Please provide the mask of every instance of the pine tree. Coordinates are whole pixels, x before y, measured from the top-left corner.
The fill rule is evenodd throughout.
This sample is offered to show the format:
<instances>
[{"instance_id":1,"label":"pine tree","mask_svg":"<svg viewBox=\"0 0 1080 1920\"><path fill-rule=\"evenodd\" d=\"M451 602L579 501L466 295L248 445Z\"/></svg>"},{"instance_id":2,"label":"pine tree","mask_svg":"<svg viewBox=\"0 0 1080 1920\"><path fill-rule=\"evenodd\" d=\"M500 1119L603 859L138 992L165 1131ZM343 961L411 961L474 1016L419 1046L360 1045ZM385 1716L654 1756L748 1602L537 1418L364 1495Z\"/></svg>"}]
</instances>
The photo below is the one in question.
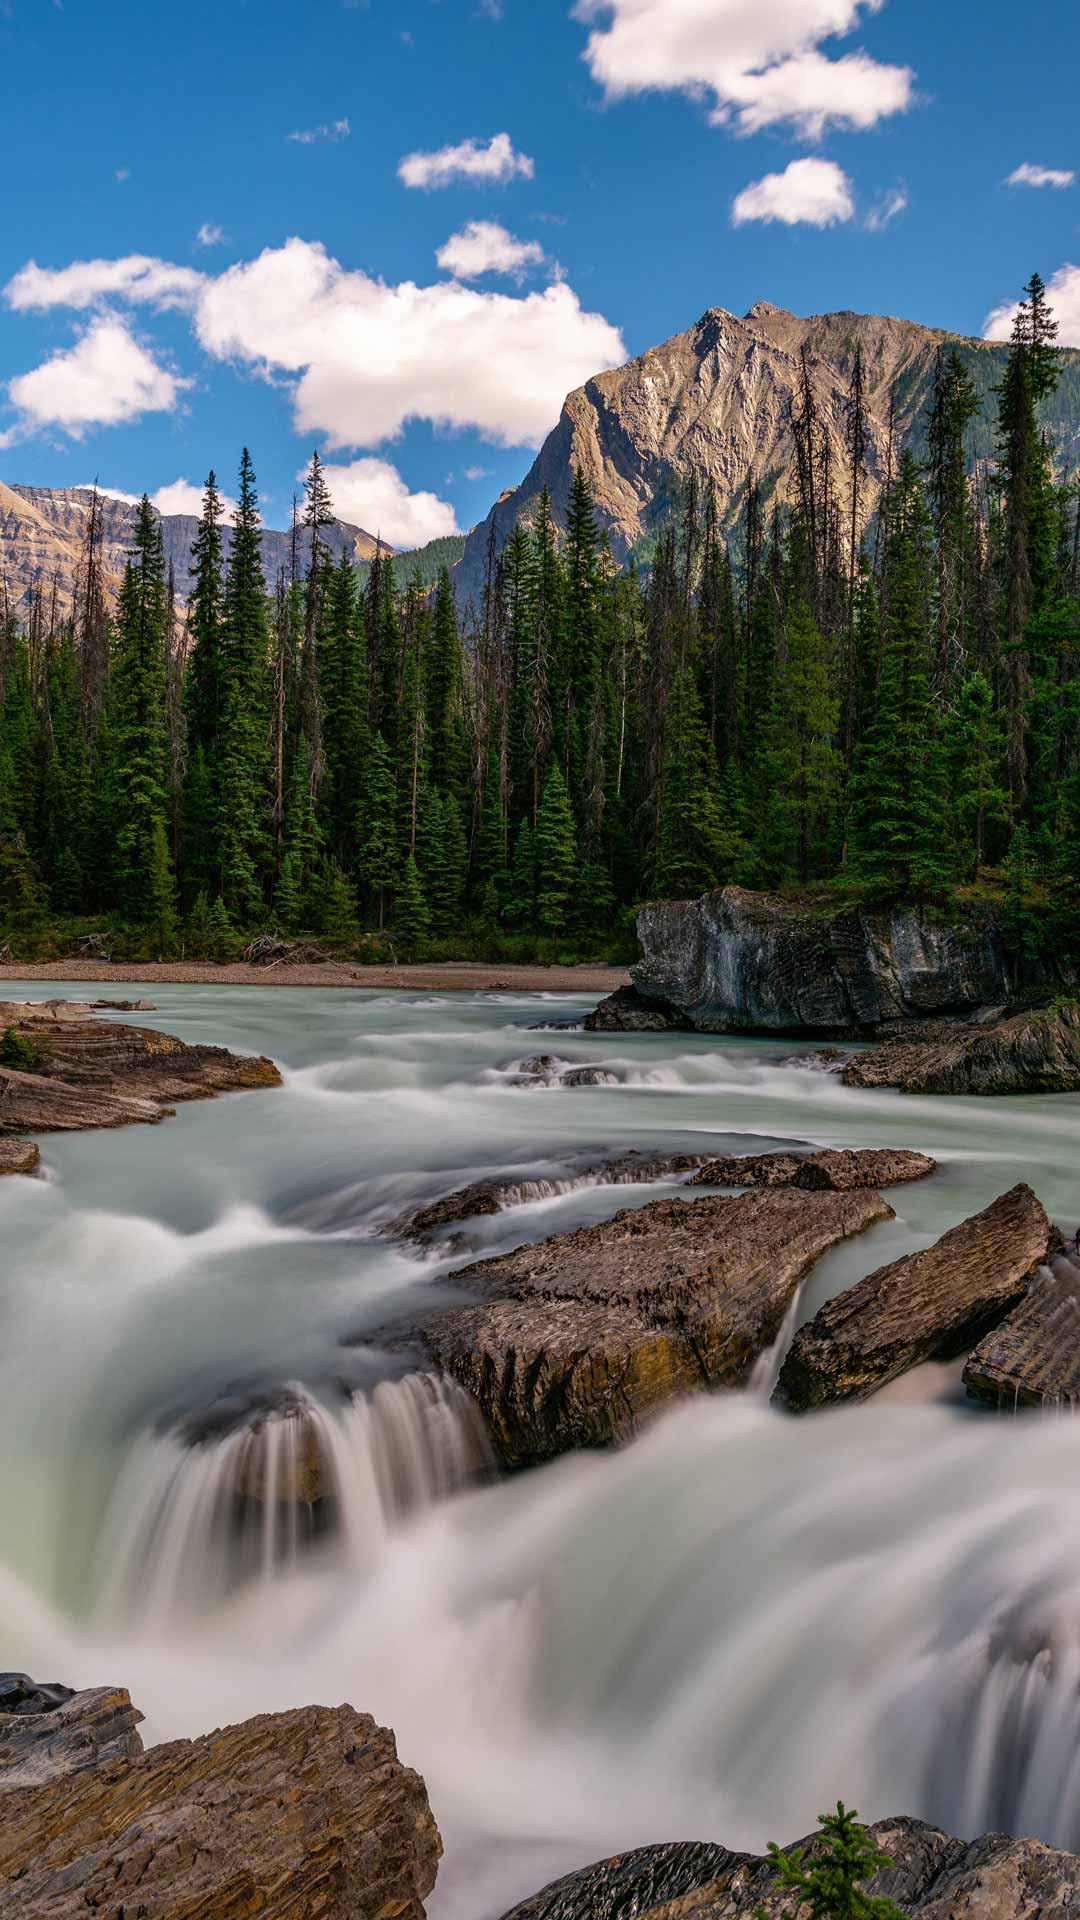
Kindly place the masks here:
<instances>
[{"instance_id":1,"label":"pine tree","mask_svg":"<svg viewBox=\"0 0 1080 1920\"><path fill-rule=\"evenodd\" d=\"M344 872L331 855L322 862L314 886L314 923L318 932L338 944L353 941L357 933L357 920L355 899Z\"/></svg>"},{"instance_id":2,"label":"pine tree","mask_svg":"<svg viewBox=\"0 0 1080 1920\"><path fill-rule=\"evenodd\" d=\"M362 772L368 751L368 677L362 606L357 592L355 570L344 552L330 584L320 669L323 741L327 775L324 798L328 837L338 859L349 864L352 857Z\"/></svg>"},{"instance_id":3,"label":"pine tree","mask_svg":"<svg viewBox=\"0 0 1080 1920\"><path fill-rule=\"evenodd\" d=\"M186 944L195 958L209 958L214 937L211 911L206 892L199 891L186 924Z\"/></svg>"},{"instance_id":4,"label":"pine tree","mask_svg":"<svg viewBox=\"0 0 1080 1920\"><path fill-rule=\"evenodd\" d=\"M168 759L165 720L165 645L166 611L164 570L159 523L145 495L139 507L133 558L128 562L118 604L115 649L109 693L109 748L107 809L112 821L112 875L130 917L141 924L154 921L160 911L159 829L168 834Z\"/></svg>"},{"instance_id":5,"label":"pine tree","mask_svg":"<svg viewBox=\"0 0 1080 1920\"><path fill-rule=\"evenodd\" d=\"M946 718L945 752L949 798L957 828L961 869L965 878L973 878L986 859L993 859L1000 853L1008 828L1008 798L1005 782L1005 733L995 709L991 685L983 673L970 674L958 690L954 709Z\"/></svg>"},{"instance_id":6,"label":"pine tree","mask_svg":"<svg viewBox=\"0 0 1080 1920\"><path fill-rule=\"evenodd\" d=\"M285 933L293 933L298 929L301 917L301 897L296 874L294 857L291 852L286 852L283 857L273 902L275 920Z\"/></svg>"},{"instance_id":7,"label":"pine tree","mask_svg":"<svg viewBox=\"0 0 1080 1920\"><path fill-rule=\"evenodd\" d=\"M661 897L688 898L700 894L716 885L721 826L715 787L715 768L698 692L688 671L677 673L667 714L664 773L660 804L657 850L653 875L653 891Z\"/></svg>"},{"instance_id":8,"label":"pine tree","mask_svg":"<svg viewBox=\"0 0 1080 1920\"><path fill-rule=\"evenodd\" d=\"M836 739L840 716L835 681L833 648L820 630L806 600L800 598L789 613L786 632L787 651L774 672L771 705L757 765L760 783L757 854L765 873L772 880L796 879L803 884L825 873L835 844L840 768Z\"/></svg>"},{"instance_id":9,"label":"pine tree","mask_svg":"<svg viewBox=\"0 0 1080 1920\"><path fill-rule=\"evenodd\" d=\"M270 863L266 754L268 674L267 594L261 554L260 519L254 469L246 448L241 459L238 496L224 605L223 666L218 729L214 747L214 784L218 808L214 875L227 909L243 920L258 916L263 898L263 877Z\"/></svg>"},{"instance_id":10,"label":"pine tree","mask_svg":"<svg viewBox=\"0 0 1080 1920\"><path fill-rule=\"evenodd\" d=\"M441 793L458 795L463 783L465 753L458 710L462 675L462 664L453 593L448 569L444 567L440 573L427 642L424 675L425 689L425 736L430 776L434 785Z\"/></svg>"},{"instance_id":11,"label":"pine tree","mask_svg":"<svg viewBox=\"0 0 1080 1920\"><path fill-rule=\"evenodd\" d=\"M894 1863L875 1843L870 1833L841 1802L833 1814L820 1815L821 1841L811 1854L800 1848L785 1852L772 1843L768 1851L783 1893L795 1894L795 1907L778 1916L778 1920L904 1920L900 1909L888 1897L866 1894L863 1883ZM757 1909L757 1920L767 1920L764 1907Z\"/></svg>"},{"instance_id":12,"label":"pine tree","mask_svg":"<svg viewBox=\"0 0 1080 1920\"><path fill-rule=\"evenodd\" d=\"M530 929L535 926L537 915L537 863L533 830L527 817L521 823L517 832L507 890L506 909L507 918L517 927Z\"/></svg>"},{"instance_id":13,"label":"pine tree","mask_svg":"<svg viewBox=\"0 0 1080 1920\"><path fill-rule=\"evenodd\" d=\"M218 894L210 911L209 926L209 943L212 957L219 964L226 962L233 956L236 944L235 932L222 895Z\"/></svg>"},{"instance_id":14,"label":"pine tree","mask_svg":"<svg viewBox=\"0 0 1080 1920\"><path fill-rule=\"evenodd\" d=\"M568 921L577 878L577 854L575 825L564 779L557 763L552 766L547 780L535 830L536 892L536 908L539 925L556 940Z\"/></svg>"},{"instance_id":15,"label":"pine tree","mask_svg":"<svg viewBox=\"0 0 1080 1920\"><path fill-rule=\"evenodd\" d=\"M365 768L357 809L356 828L356 867L361 884L376 902L380 929L384 925L386 898L399 867L399 845L395 822L396 792L389 752L381 733L377 732L372 741Z\"/></svg>"},{"instance_id":16,"label":"pine tree","mask_svg":"<svg viewBox=\"0 0 1080 1920\"><path fill-rule=\"evenodd\" d=\"M176 889L164 820L159 819L154 823L151 850L151 860L147 889L147 927L153 936L158 957L166 957L174 953L177 937L177 921L175 905Z\"/></svg>"},{"instance_id":17,"label":"pine tree","mask_svg":"<svg viewBox=\"0 0 1080 1920\"><path fill-rule=\"evenodd\" d=\"M415 952L430 934L431 918L415 858L410 854L406 860L397 891L395 905L395 930L405 950Z\"/></svg>"}]
</instances>

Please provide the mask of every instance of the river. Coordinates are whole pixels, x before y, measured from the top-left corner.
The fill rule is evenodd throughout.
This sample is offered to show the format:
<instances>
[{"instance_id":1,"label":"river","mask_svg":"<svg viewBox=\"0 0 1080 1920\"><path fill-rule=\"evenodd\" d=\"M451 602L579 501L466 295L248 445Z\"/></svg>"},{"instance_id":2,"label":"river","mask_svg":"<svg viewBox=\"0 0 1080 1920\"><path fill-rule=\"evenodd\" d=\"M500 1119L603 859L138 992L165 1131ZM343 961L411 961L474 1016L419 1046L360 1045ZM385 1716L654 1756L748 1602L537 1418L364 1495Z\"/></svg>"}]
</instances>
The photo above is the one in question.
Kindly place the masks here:
<instances>
[{"instance_id":1,"label":"river","mask_svg":"<svg viewBox=\"0 0 1080 1920\"><path fill-rule=\"evenodd\" d=\"M869 1818L907 1811L966 1835L1001 1827L1080 1847L1080 1424L1070 1417L996 1416L963 1405L953 1370L932 1369L864 1406L793 1421L753 1393L706 1397L670 1412L619 1454L574 1457L502 1484L480 1473L475 1431L454 1394L434 1394L363 1343L444 1283L446 1255L409 1253L376 1230L409 1204L495 1171L547 1178L551 1194L478 1225L482 1248L505 1248L643 1203L672 1188L566 1187L569 1166L625 1148L749 1150L790 1142L920 1147L942 1163L935 1178L891 1193L898 1217L828 1256L805 1289L800 1312L1027 1179L1063 1226L1080 1213L1080 1099L928 1100L845 1090L834 1076L791 1065L792 1043L529 1030L579 1019L588 1001L502 994L424 995L156 986L154 1023L182 1036L272 1054L285 1072L282 1089L187 1106L159 1127L42 1139L48 1179L0 1181L0 1663L73 1685L124 1684L145 1713L149 1741L197 1733L262 1710L347 1700L395 1728L402 1757L423 1771L447 1849L431 1920L491 1920L556 1874L624 1846L688 1837L756 1848L803 1832L840 1796ZM187 1446L184 1422L240 1390L287 1386L306 1396L327 1437L342 1491L342 1526L313 1544L262 1534L242 1555L221 1536L222 1465L242 1441ZM540 1049L612 1070L615 1085L538 1091L512 1086L512 1063ZM42 998L55 989L8 984L11 997Z\"/></svg>"}]
</instances>

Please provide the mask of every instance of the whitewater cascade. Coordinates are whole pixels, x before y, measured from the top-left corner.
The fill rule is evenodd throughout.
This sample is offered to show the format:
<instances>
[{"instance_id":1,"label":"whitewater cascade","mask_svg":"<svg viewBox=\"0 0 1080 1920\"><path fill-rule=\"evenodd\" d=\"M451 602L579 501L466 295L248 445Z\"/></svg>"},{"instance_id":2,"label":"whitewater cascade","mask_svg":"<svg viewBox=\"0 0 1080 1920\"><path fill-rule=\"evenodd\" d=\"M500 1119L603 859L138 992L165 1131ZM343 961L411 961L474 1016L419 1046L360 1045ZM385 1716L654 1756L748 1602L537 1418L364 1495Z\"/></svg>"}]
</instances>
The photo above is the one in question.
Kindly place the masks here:
<instances>
[{"instance_id":1,"label":"whitewater cascade","mask_svg":"<svg viewBox=\"0 0 1080 1920\"><path fill-rule=\"evenodd\" d=\"M474 1404L454 1382L429 1373L413 1373L332 1405L295 1384L284 1389L278 1403L226 1435L193 1438L178 1429L140 1436L131 1451L107 1508L99 1556L102 1618L135 1608L142 1626L158 1629L174 1619L201 1615L248 1579L271 1581L301 1568L310 1550L321 1547L333 1564L363 1573L378 1565L394 1529L432 1504L481 1479L492 1463L486 1436Z\"/></svg>"}]
</instances>

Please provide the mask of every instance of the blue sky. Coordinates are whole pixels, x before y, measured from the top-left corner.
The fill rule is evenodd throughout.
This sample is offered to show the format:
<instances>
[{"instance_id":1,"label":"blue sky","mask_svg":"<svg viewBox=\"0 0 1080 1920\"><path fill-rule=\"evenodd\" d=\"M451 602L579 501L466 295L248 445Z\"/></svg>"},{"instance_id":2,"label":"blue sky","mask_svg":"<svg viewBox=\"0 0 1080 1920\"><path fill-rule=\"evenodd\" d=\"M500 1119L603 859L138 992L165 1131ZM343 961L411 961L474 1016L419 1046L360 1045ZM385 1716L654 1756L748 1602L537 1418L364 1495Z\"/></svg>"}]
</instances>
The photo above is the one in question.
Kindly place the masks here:
<instances>
[{"instance_id":1,"label":"blue sky","mask_svg":"<svg viewBox=\"0 0 1080 1920\"><path fill-rule=\"evenodd\" d=\"M0 285L0 478L38 484L101 483L182 504L175 482L200 483L211 464L228 488L242 443L252 446L270 524L284 524L298 471L316 445L335 471L340 511L401 545L475 521L525 470L567 387L689 325L712 304L740 312L762 297L805 313L844 307L895 313L976 334L1037 266L1054 284L1064 338L1080 341L1080 189L1075 104L1080 15L1074 0L1033 0L1023 13L996 0L581 0L254 0L157 0L0 0L7 166ZM1022 166L1041 184L1004 184Z\"/></svg>"}]
</instances>

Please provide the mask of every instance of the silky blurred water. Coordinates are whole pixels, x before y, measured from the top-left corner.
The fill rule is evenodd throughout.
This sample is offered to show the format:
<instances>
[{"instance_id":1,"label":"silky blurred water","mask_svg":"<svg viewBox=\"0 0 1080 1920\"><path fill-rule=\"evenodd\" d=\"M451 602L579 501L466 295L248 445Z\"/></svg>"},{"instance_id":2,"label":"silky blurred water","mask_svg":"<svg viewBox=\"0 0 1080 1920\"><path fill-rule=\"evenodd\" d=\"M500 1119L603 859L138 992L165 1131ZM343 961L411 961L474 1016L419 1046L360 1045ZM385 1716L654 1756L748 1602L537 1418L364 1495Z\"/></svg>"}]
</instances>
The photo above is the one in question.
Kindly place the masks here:
<instances>
[{"instance_id":1,"label":"silky blurred water","mask_svg":"<svg viewBox=\"0 0 1080 1920\"><path fill-rule=\"evenodd\" d=\"M356 1391L335 1447L365 1477L375 1382L402 1369L362 1342L435 1297L451 1263L445 1249L411 1253L377 1231L406 1207L491 1173L562 1181L585 1164L623 1150L751 1150L787 1143L917 1146L940 1160L937 1176L889 1194L898 1215L820 1263L799 1310L942 1231L1024 1178L1066 1228L1080 1215L1080 1099L934 1100L845 1090L834 1076L791 1065L792 1043L529 1030L581 1019L589 1000L503 994L432 996L310 989L155 986L149 1025L277 1058L282 1089L186 1106L159 1127L41 1139L49 1179L0 1181L0 1662L73 1684L123 1683L146 1713L148 1738L194 1733L261 1709L345 1699L394 1725L403 1757L424 1772L448 1851L430 1912L441 1920L489 1920L558 1871L626 1845L687 1836L750 1846L802 1832L840 1794L869 1816L904 1810L968 1832L1000 1824L1080 1845L1080 1431L1071 1419L997 1418L967 1410L938 1370L864 1406L795 1423L751 1395L720 1395L671 1412L621 1454L571 1458L514 1482L466 1489L432 1469L424 1501L399 1511L353 1501L372 1544L273 1561L259 1581L207 1584L204 1608L173 1607L160 1534L129 1525L143 1458L177 1469L165 1433L226 1393L292 1385L319 1398ZM557 1194L475 1224L473 1257L567 1229L676 1189L593 1186ZM532 1089L513 1085L515 1062L540 1051L611 1070L612 1086ZM65 989L7 984L9 996L43 998Z\"/></svg>"}]
</instances>

